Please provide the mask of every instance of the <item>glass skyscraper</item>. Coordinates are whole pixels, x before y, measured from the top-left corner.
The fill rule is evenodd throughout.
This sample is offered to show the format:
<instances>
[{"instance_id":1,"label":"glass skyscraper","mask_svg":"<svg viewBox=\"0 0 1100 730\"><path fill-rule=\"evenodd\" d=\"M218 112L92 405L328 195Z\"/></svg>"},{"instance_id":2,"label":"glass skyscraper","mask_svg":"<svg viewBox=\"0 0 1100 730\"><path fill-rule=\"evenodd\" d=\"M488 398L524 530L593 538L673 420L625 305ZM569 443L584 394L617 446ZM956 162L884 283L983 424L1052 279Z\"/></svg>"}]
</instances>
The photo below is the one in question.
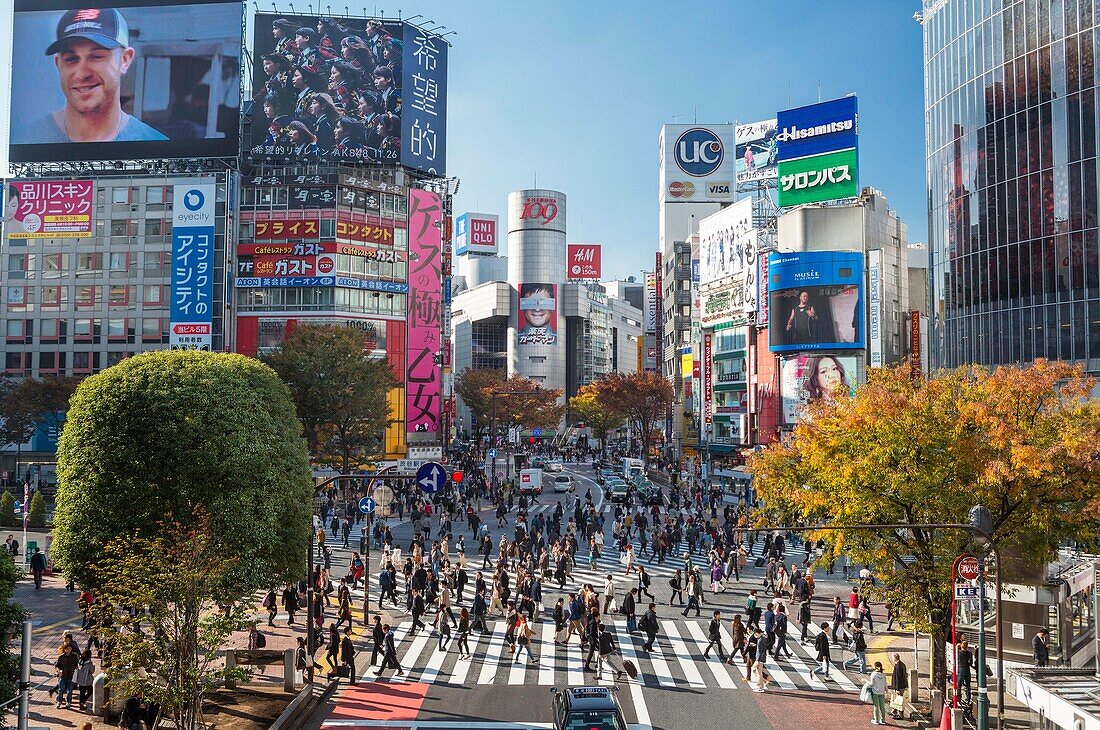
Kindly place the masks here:
<instances>
[{"instance_id":1,"label":"glass skyscraper","mask_svg":"<svg viewBox=\"0 0 1100 730\"><path fill-rule=\"evenodd\" d=\"M1097 87L1100 81L1096 50L1100 39L1100 0L925 0L923 14L927 164L931 261L933 364L941 368L970 363L994 365L1029 361L1039 357L1084 362L1088 370L1100 373L1100 263L1098 259Z\"/></svg>"}]
</instances>

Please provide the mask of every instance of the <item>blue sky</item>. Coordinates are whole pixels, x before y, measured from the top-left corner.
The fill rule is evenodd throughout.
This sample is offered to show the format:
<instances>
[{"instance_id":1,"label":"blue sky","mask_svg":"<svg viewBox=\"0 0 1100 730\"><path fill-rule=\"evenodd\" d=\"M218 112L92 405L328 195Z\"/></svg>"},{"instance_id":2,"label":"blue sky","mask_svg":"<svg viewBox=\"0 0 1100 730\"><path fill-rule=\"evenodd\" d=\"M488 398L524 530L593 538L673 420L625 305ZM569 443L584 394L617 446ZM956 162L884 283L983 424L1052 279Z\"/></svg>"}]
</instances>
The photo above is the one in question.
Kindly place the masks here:
<instances>
[{"instance_id":1,"label":"blue sky","mask_svg":"<svg viewBox=\"0 0 1100 730\"><path fill-rule=\"evenodd\" d=\"M535 4L485 0L430 0L402 5L385 1L365 7L366 12L421 14L458 31L450 57L448 171L462 180L455 209L505 214L507 192L535 184L564 191L569 198L569 240L604 244L604 276L626 276L651 263L657 240L657 136L662 123L752 121L773 117L777 110L818 100L832 98L854 92L860 96L860 185L880 188L909 228L910 242L926 240L921 28L911 17L920 6L919 0L698 0L693 3L645 0L572 0ZM10 42L10 0L0 12L0 43ZM6 129L7 100L0 111ZM342 14L343 2L330 8ZM306 0L294 4L304 13Z\"/></svg>"}]
</instances>

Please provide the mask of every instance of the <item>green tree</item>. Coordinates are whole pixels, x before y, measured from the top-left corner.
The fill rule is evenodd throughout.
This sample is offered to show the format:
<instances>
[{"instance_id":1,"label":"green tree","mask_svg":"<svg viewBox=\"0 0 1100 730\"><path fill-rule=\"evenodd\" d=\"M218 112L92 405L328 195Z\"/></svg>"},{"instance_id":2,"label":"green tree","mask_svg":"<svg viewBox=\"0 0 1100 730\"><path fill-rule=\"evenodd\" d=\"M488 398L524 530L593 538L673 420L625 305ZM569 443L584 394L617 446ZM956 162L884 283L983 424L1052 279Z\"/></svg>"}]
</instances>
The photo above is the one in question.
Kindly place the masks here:
<instances>
[{"instance_id":1,"label":"green tree","mask_svg":"<svg viewBox=\"0 0 1100 730\"><path fill-rule=\"evenodd\" d=\"M40 491L36 491L30 500L30 504L28 518L28 527L33 528L44 528L46 523L45 517L46 515L46 505L44 497Z\"/></svg>"},{"instance_id":2,"label":"green tree","mask_svg":"<svg viewBox=\"0 0 1100 730\"><path fill-rule=\"evenodd\" d=\"M8 376L2 376L0 380L0 445L16 445L16 473L21 459L21 448L35 433L35 411L25 397L25 389L20 387L20 382Z\"/></svg>"},{"instance_id":3,"label":"green tree","mask_svg":"<svg viewBox=\"0 0 1100 730\"><path fill-rule=\"evenodd\" d=\"M251 358L233 354L186 351L160 351L135 356L84 380L75 392L59 445L53 554L77 583L96 589L106 546L116 539L152 537L159 534L159 526L170 514L185 529L196 509L209 516L209 534L218 553L234 561L215 585L207 584L213 598L226 603L278 582L297 578L304 572L311 529L310 512L312 481L305 445L287 388L270 368Z\"/></svg>"},{"instance_id":4,"label":"green tree","mask_svg":"<svg viewBox=\"0 0 1100 730\"><path fill-rule=\"evenodd\" d=\"M672 404L674 395L671 383L665 378L654 372L638 371L630 374L612 373L591 384L597 394L597 402L610 413L618 414L628 420L636 437L642 441L643 462L648 466L649 450L655 431L654 424L664 420Z\"/></svg>"},{"instance_id":5,"label":"green tree","mask_svg":"<svg viewBox=\"0 0 1100 730\"><path fill-rule=\"evenodd\" d=\"M873 565L878 581L872 595L892 602L901 616L932 635L934 686L944 688L946 673L944 649L950 617L953 560L961 553L979 549L965 532L936 529L858 530L843 526L966 523L969 508L980 503L993 515L993 537L1002 548L1006 565L996 566L1006 582L1035 573L1066 539L1096 539L1096 511L1100 498L1100 403L1089 396L1095 383L1070 365L1040 360L1028 368L1000 368L992 373L976 367L942 373L927 382L911 380L909 368L874 369L853 398L842 390L810 404L790 443L771 445L750 461L756 490L767 506L762 522L805 525L827 524L840 529L808 533L811 539L823 538L829 547L825 562L842 552L855 562Z\"/></svg>"},{"instance_id":6,"label":"green tree","mask_svg":"<svg viewBox=\"0 0 1100 730\"><path fill-rule=\"evenodd\" d=\"M0 525L7 527L16 526L17 519L14 513L14 509L15 501L13 496L9 491L5 490L0 495ZM21 524L21 519L18 523Z\"/></svg>"},{"instance_id":7,"label":"green tree","mask_svg":"<svg viewBox=\"0 0 1100 730\"><path fill-rule=\"evenodd\" d=\"M239 562L238 556L226 555L212 531L213 522L207 514L197 510L181 522L169 516L154 535L135 538L120 536L107 543L101 563L94 570L99 589L95 608L100 640L111 647L112 662L104 668L119 694L140 696L161 706L163 716L173 718L180 728L204 727L202 712L204 697L229 679L244 680L249 674L241 668L226 669L218 653L234 632L249 628L252 602L238 599L214 601L208 597L219 593Z\"/></svg>"},{"instance_id":8,"label":"green tree","mask_svg":"<svg viewBox=\"0 0 1100 730\"><path fill-rule=\"evenodd\" d=\"M492 392L502 386L506 378L506 372L501 370L478 368L468 368L460 373L455 381L455 392L471 412L476 425L474 431L474 442L480 444L481 434L489 425L492 415Z\"/></svg>"},{"instance_id":9,"label":"green tree","mask_svg":"<svg viewBox=\"0 0 1100 730\"><path fill-rule=\"evenodd\" d=\"M610 410L599 399L599 388L595 385L587 385L580 388L577 395L569 400L569 409L577 421L583 422L586 427L590 428L600 441L602 454L606 452L606 440L609 433L622 426L626 419L621 414Z\"/></svg>"},{"instance_id":10,"label":"green tree","mask_svg":"<svg viewBox=\"0 0 1100 730\"><path fill-rule=\"evenodd\" d=\"M20 666L20 657L16 652L16 640L21 634L21 622L26 619L27 615L22 606L12 600L16 584L23 576L23 572L17 567L12 556L5 550L0 550L0 697L9 698L14 697L18 691L17 684ZM16 711L18 705L12 704L0 709L0 727L9 727L7 713Z\"/></svg>"},{"instance_id":11,"label":"green tree","mask_svg":"<svg viewBox=\"0 0 1100 730\"><path fill-rule=\"evenodd\" d=\"M264 357L265 361L288 385L313 456L314 463L333 467L346 474L374 459L383 451L385 430L392 421L387 395L397 382L392 371L385 359L373 358L364 348L362 335L356 329L334 325L304 325L297 327L288 335L279 351Z\"/></svg>"}]
</instances>

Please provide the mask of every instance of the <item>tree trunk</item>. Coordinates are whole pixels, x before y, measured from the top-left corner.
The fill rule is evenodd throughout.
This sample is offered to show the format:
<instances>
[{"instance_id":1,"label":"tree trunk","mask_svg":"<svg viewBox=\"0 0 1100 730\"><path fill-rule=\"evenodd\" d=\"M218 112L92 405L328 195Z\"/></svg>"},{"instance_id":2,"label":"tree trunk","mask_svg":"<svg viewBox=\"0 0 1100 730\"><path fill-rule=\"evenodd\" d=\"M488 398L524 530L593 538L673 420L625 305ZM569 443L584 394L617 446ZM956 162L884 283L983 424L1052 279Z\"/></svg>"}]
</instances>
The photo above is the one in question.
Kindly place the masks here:
<instances>
[{"instance_id":1,"label":"tree trunk","mask_svg":"<svg viewBox=\"0 0 1100 730\"><path fill-rule=\"evenodd\" d=\"M947 672L946 655L946 643L948 639L947 630L943 628L939 628L931 634L931 671L930 686L945 691L949 683L949 676Z\"/></svg>"}]
</instances>

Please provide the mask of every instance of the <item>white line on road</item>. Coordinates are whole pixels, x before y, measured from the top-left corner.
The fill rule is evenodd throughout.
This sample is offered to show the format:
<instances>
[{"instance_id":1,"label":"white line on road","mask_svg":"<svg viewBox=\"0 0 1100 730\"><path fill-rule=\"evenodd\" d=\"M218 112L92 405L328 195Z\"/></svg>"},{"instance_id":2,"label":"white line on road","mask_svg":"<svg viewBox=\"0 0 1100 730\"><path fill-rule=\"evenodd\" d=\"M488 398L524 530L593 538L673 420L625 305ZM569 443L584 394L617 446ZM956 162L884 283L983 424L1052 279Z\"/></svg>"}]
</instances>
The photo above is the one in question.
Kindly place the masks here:
<instances>
[{"instance_id":1,"label":"white line on road","mask_svg":"<svg viewBox=\"0 0 1100 730\"><path fill-rule=\"evenodd\" d=\"M666 622L665 628L674 653L691 688L706 688L705 684L693 658L684 642L680 636L674 622Z\"/></svg>"},{"instance_id":2,"label":"white line on road","mask_svg":"<svg viewBox=\"0 0 1100 730\"><path fill-rule=\"evenodd\" d=\"M716 654L707 656L704 661L710 670L719 686L726 689L736 689L736 685L733 679L725 669L721 660L717 655L717 649L713 648ZM708 643L708 639L701 626L697 623L689 621L686 625L688 631L699 646L705 648Z\"/></svg>"},{"instance_id":3,"label":"white line on road","mask_svg":"<svg viewBox=\"0 0 1100 730\"><path fill-rule=\"evenodd\" d=\"M632 638L625 628L625 622L615 622L615 629L624 658L633 662L635 666L639 668L639 678L630 680L629 685L632 701L634 705L638 723L631 726L639 730L651 730L652 726L650 717L643 693L643 681L636 651L634 647Z\"/></svg>"},{"instance_id":4,"label":"white line on road","mask_svg":"<svg viewBox=\"0 0 1100 730\"><path fill-rule=\"evenodd\" d=\"M555 627L553 623L545 623L543 627L539 658L540 664L538 675L538 684L543 685L554 685L554 671L555 655L557 646L554 641Z\"/></svg>"},{"instance_id":5,"label":"white line on road","mask_svg":"<svg viewBox=\"0 0 1100 730\"><path fill-rule=\"evenodd\" d=\"M492 684L495 678L498 665L504 645L504 639L505 623L498 621L493 624L491 637L484 656L482 670L479 677L478 683L482 685Z\"/></svg>"}]
</instances>

